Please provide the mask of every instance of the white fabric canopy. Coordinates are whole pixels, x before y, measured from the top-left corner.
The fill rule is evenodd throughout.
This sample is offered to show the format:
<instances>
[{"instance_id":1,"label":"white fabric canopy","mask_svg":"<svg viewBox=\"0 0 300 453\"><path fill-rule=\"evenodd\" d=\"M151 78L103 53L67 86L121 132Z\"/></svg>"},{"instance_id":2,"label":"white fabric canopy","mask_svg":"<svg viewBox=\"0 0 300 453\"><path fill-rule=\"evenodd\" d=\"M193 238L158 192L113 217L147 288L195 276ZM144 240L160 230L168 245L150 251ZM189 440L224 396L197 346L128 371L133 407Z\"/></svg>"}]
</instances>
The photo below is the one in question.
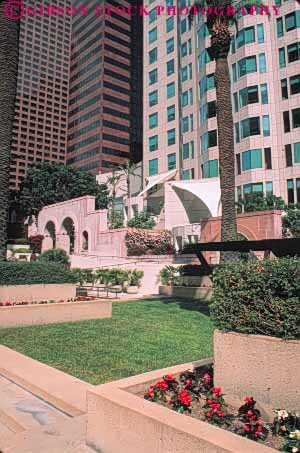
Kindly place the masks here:
<instances>
[{"instance_id":1,"label":"white fabric canopy","mask_svg":"<svg viewBox=\"0 0 300 453\"><path fill-rule=\"evenodd\" d=\"M143 195L145 193L153 187L158 184L161 184L171 179L176 175L177 171L176 169L171 171L157 175L148 177L147 180L147 186L140 192L139 196Z\"/></svg>"},{"instance_id":2,"label":"white fabric canopy","mask_svg":"<svg viewBox=\"0 0 300 453\"><path fill-rule=\"evenodd\" d=\"M191 193L201 200L205 204L209 210L212 216L215 217L218 215L218 210L220 202L221 193L220 186L220 180L217 178L212 178L214 179L192 180L171 182L171 186L181 190L187 191Z\"/></svg>"}]
</instances>

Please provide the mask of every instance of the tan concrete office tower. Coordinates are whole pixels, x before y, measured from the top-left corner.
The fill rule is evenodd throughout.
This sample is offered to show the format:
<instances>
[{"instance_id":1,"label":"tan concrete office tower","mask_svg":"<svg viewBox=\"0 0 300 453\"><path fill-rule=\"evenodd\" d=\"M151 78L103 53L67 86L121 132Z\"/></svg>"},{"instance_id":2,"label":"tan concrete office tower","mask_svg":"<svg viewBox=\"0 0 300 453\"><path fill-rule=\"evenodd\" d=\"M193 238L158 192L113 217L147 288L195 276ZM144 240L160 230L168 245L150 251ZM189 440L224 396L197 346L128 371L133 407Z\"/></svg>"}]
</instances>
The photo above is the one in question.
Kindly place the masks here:
<instances>
[{"instance_id":1,"label":"tan concrete office tower","mask_svg":"<svg viewBox=\"0 0 300 453\"><path fill-rule=\"evenodd\" d=\"M239 35L233 30L233 40L229 60L232 82L232 95L235 135L236 179L237 198L249 193L258 192L280 196L290 203L300 202L300 7L297 2L276 0L276 5L280 7L279 16L253 15L242 16L239 20ZM156 7L163 2L152 0L146 4L150 14L144 18L144 139L143 143L144 177L150 180L155 176L159 182L159 175L163 175L159 185L150 188L145 194L149 205L162 206L164 200L163 183L173 179L180 180L217 178L219 174L218 163L218 140L216 114L216 98L214 74L215 64L208 51L210 40L204 17L200 13L190 26L187 16L167 15L166 11L158 15ZM166 0L165 6L185 7L186 1Z\"/></svg>"},{"instance_id":2,"label":"tan concrete office tower","mask_svg":"<svg viewBox=\"0 0 300 453\"><path fill-rule=\"evenodd\" d=\"M142 20L131 19L126 8L131 4L126 0L110 0L104 3L94 0L82 2L78 0L75 4L80 4L89 8L89 14L76 17L73 21L69 111L69 126L67 164L75 167L84 169L94 174L110 171L131 158L141 160L141 140L142 128L138 126L137 120L141 121L142 102L141 97L141 92L137 93L137 78L141 76L142 70L141 54L139 58L140 70L138 66L138 54L133 58L133 48L136 44L133 32ZM95 14L96 6L110 7L110 12ZM120 13L115 12L118 6ZM139 53L142 54L142 46Z\"/></svg>"},{"instance_id":3,"label":"tan concrete office tower","mask_svg":"<svg viewBox=\"0 0 300 453\"><path fill-rule=\"evenodd\" d=\"M71 16L67 14L48 13L46 7L42 13L34 0L24 0L23 3L26 8L26 13L20 22L19 61L17 93L11 155L10 188L14 190L18 189L20 182L25 176L30 165L44 161L65 163L67 140L67 123L71 38ZM70 5L70 1L60 0L53 0L50 5L65 8Z\"/></svg>"}]
</instances>

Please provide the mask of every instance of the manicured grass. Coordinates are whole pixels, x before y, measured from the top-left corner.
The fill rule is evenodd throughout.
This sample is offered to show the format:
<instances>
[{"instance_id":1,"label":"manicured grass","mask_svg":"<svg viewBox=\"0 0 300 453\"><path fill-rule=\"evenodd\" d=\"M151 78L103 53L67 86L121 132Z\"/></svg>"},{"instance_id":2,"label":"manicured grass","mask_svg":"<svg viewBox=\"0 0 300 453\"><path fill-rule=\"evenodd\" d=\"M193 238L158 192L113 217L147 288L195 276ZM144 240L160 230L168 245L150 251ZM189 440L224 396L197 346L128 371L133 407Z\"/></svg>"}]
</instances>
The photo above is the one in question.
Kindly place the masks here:
<instances>
[{"instance_id":1,"label":"manicured grass","mask_svg":"<svg viewBox=\"0 0 300 453\"><path fill-rule=\"evenodd\" d=\"M173 299L146 299L138 301L113 303L113 318L52 325L7 329L0 329L0 343L35 359L52 366L93 384L98 384L172 365L179 364L212 356L212 337L213 329L208 313L207 307L192 301L177 300Z\"/></svg>"}]
</instances>

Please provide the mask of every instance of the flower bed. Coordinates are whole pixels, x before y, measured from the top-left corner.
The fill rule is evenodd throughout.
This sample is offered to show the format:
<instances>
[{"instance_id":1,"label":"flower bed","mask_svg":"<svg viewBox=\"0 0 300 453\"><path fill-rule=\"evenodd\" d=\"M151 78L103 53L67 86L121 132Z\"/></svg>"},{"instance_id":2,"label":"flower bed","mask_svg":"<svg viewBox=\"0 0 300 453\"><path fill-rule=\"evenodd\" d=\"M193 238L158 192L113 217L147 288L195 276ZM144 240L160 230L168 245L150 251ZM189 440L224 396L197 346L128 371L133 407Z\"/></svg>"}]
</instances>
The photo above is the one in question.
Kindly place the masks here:
<instances>
[{"instance_id":1,"label":"flower bed","mask_svg":"<svg viewBox=\"0 0 300 453\"><path fill-rule=\"evenodd\" d=\"M91 296L78 296L78 297L67 299L55 300L27 301L26 300L22 301L10 301L8 300L4 302L0 302L0 307L24 306L31 305L43 305L57 303L67 303L81 301L79 302L85 301L94 300L95 298Z\"/></svg>"},{"instance_id":2,"label":"flower bed","mask_svg":"<svg viewBox=\"0 0 300 453\"><path fill-rule=\"evenodd\" d=\"M207 422L254 441L258 441L272 448L295 453L300 451L300 413L289 413L285 410L276 410L273 423L268 423L263 420L260 412L256 407L256 401L251 396L246 396L242 405L237 409L226 404L226 398L221 388L213 386L213 373L212 368L203 367L194 371L187 371L180 374L177 378L172 375L167 375L149 387L144 396L146 400L158 403L178 412L183 413Z\"/></svg>"},{"instance_id":3,"label":"flower bed","mask_svg":"<svg viewBox=\"0 0 300 453\"><path fill-rule=\"evenodd\" d=\"M277 451L259 442L253 442L245 436L239 436L229 430L222 429L217 425L190 416L182 415L180 407L190 404L191 395L182 388L181 397L175 396L173 406L177 410L170 410L171 405L165 404L155 404L142 398L145 391L160 381L158 388L162 389L170 385L163 382L162 376L177 377L188 369L193 369L195 364L190 363L151 372L102 385L88 391L87 397L88 407L87 444L92 447L105 451L127 451L131 453L140 453L142 448L143 453L168 452L178 452L193 453L203 451L214 453L242 452L247 453L269 453ZM197 362L197 367L204 367L203 379L211 359ZM184 414L190 415L188 411L184 410ZM192 405L197 401L193 400ZM225 409L229 411L229 407Z\"/></svg>"},{"instance_id":4,"label":"flower bed","mask_svg":"<svg viewBox=\"0 0 300 453\"><path fill-rule=\"evenodd\" d=\"M29 303L28 301L22 301L14 303L7 301L0 308L0 327L5 328L32 325L52 324L53 323L72 322L92 319L107 318L112 316L112 302L109 300L99 300L91 298L79 297L75 299L63 300L57 302L52 300Z\"/></svg>"}]
</instances>

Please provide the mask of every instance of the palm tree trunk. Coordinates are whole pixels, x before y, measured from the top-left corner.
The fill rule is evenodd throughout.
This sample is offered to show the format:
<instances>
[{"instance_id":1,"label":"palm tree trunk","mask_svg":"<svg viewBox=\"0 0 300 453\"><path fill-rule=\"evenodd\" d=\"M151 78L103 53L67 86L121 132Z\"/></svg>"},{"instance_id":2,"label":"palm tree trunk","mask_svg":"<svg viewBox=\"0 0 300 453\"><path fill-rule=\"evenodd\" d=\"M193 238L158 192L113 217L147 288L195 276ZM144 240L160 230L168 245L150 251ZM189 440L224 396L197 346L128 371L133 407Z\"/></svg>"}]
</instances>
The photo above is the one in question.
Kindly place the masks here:
<instances>
[{"instance_id":1,"label":"palm tree trunk","mask_svg":"<svg viewBox=\"0 0 300 453\"><path fill-rule=\"evenodd\" d=\"M0 0L0 260L6 260L7 231L7 227L9 203L9 177L10 155L14 114L18 65L18 50L19 28L19 21L12 21L7 18L4 10L6 2L4 0Z\"/></svg>"},{"instance_id":2,"label":"palm tree trunk","mask_svg":"<svg viewBox=\"0 0 300 453\"><path fill-rule=\"evenodd\" d=\"M221 235L221 241L237 240L237 226L236 217L235 194L235 164L234 147L233 124L232 106L231 97L231 84L227 56L223 54L216 58L215 83L216 81L217 115L218 135L219 157L219 167L221 191L222 214ZM231 258L226 253L226 259L224 255L220 255L226 260Z\"/></svg>"}]
</instances>

